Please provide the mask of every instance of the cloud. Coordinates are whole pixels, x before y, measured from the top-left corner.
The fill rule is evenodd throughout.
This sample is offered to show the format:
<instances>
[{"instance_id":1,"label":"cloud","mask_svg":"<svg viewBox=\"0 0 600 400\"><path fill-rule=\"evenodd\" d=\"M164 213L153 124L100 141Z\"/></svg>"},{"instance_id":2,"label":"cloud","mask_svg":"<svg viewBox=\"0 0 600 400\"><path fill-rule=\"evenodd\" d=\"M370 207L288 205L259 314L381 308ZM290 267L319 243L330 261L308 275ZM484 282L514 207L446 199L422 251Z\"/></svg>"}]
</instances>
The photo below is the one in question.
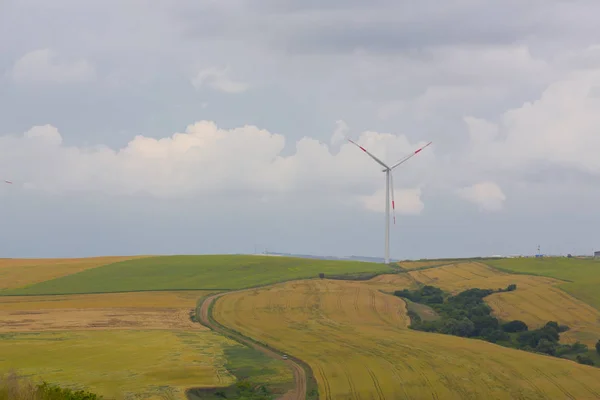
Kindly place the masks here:
<instances>
[{"instance_id":1,"label":"cloud","mask_svg":"<svg viewBox=\"0 0 600 400\"><path fill-rule=\"evenodd\" d=\"M500 211L503 207L506 197L500 187L495 182L481 182L468 187L462 188L458 190L459 196L472 203L478 205L481 210L494 212L495 211Z\"/></svg>"},{"instance_id":2,"label":"cloud","mask_svg":"<svg viewBox=\"0 0 600 400\"><path fill-rule=\"evenodd\" d=\"M0 170L10 174L15 183L40 192L63 194L78 192L101 192L119 196L146 195L161 198L176 198L194 196L243 194L251 196L283 195L293 193L297 196L320 196L334 195L339 198L347 198L371 208L370 202L364 202L364 196L377 196L383 184L383 176L379 166L352 145L344 143L334 155L329 146L313 138L305 137L296 142L293 154L284 156L285 139L283 135L248 125L232 129L221 129L212 121L199 121L187 127L185 132L158 139L138 135L125 146L117 150L104 146L86 148L65 145L58 130L51 125L35 126L23 135L0 136ZM418 145L409 141L406 137L368 131L359 136L358 141L389 162L399 158ZM398 207L400 212L420 213L420 192L398 191ZM398 182L403 185L416 185L420 174L414 173ZM418 171L418 163L413 163L414 168ZM432 160L430 155L421 158Z\"/></svg>"},{"instance_id":3,"label":"cloud","mask_svg":"<svg viewBox=\"0 0 600 400\"><path fill-rule=\"evenodd\" d=\"M537 100L525 103L520 107L504 112L498 123L476 118L466 118L471 144L471 155L470 162L487 167L493 167L498 171L533 170L551 165L559 167L575 169L583 173L600 175L600 158L597 153L600 146L600 69L592 70L576 71L548 86Z\"/></svg>"},{"instance_id":4,"label":"cloud","mask_svg":"<svg viewBox=\"0 0 600 400\"><path fill-rule=\"evenodd\" d=\"M229 69L228 67L221 69L214 67L200 70L192 80L192 85L197 89L198 89L206 85L216 90L227 93L242 93L249 89L250 86L246 83L234 80L229 77Z\"/></svg>"},{"instance_id":5,"label":"cloud","mask_svg":"<svg viewBox=\"0 0 600 400\"><path fill-rule=\"evenodd\" d=\"M405 215L419 215L423 210L425 206L421 199L421 190L417 188L415 189L395 189L394 192L395 208L397 213ZM385 196L385 189L380 189L372 195L362 197L361 199L365 208L371 211L383 213L385 210L386 205ZM392 212L391 205L390 207L390 212Z\"/></svg>"},{"instance_id":6,"label":"cloud","mask_svg":"<svg viewBox=\"0 0 600 400\"><path fill-rule=\"evenodd\" d=\"M333 145L338 144L346 139L349 128L347 124L342 120L338 120L337 122L336 120L336 127L333 134L332 135L330 142Z\"/></svg>"},{"instance_id":7,"label":"cloud","mask_svg":"<svg viewBox=\"0 0 600 400\"><path fill-rule=\"evenodd\" d=\"M88 81L94 79L96 75L94 66L87 61L82 59L68 62L57 60L57 55L52 49L37 49L26 54L16 61L12 69L9 74L14 82L21 84L31 83L32 84L57 84L76 83Z\"/></svg>"}]
</instances>

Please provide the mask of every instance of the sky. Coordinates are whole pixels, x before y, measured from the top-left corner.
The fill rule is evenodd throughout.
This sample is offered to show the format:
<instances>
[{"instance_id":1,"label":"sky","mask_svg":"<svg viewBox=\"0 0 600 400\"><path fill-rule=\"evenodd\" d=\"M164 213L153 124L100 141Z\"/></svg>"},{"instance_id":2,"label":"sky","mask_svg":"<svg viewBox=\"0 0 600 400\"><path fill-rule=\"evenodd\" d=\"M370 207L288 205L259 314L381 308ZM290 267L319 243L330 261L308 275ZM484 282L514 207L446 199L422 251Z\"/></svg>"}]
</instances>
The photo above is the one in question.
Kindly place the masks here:
<instances>
[{"instance_id":1,"label":"sky","mask_svg":"<svg viewBox=\"0 0 600 400\"><path fill-rule=\"evenodd\" d=\"M0 0L0 179L14 182L0 185L0 257L74 257L104 255L249 253L267 251L344 256L384 256L385 178L380 166L345 139L352 139L389 164L395 162L431 140L433 144L393 171L397 221L391 228L391 256L398 259L535 254L539 244L543 253L587 254L600 249L600 29L598 0L456 0L440 1L372 0L187 0L165 1L133 0Z\"/></svg>"}]
</instances>

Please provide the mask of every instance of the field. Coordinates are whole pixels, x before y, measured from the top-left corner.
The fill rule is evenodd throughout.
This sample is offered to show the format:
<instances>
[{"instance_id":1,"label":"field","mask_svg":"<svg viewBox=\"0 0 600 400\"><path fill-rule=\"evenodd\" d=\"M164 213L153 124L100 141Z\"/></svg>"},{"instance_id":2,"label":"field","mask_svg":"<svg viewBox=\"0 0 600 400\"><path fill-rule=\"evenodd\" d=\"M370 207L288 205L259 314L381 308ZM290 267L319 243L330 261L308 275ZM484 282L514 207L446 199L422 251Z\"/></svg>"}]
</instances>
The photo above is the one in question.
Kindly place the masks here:
<instances>
[{"instance_id":1,"label":"field","mask_svg":"<svg viewBox=\"0 0 600 400\"><path fill-rule=\"evenodd\" d=\"M532 258L513 258L515 259L486 260L486 264L490 265L508 272L546 276L566 281L560 284L560 288L588 304L600 310L600 292L597 287L600 287L600 260L570 258L544 258L540 259Z\"/></svg>"},{"instance_id":2,"label":"field","mask_svg":"<svg viewBox=\"0 0 600 400\"><path fill-rule=\"evenodd\" d=\"M111 258L64 260L0 260L0 372L12 369L59 384L84 386L107 397L146 398L172 392L176 398L184 398L184 389L199 388L193 392L202 396L202 387L229 386L241 377L250 377L284 392L290 388L292 375L286 364L210 331L190 318L199 299L223 290L252 289L229 293L215 301L213 318L224 325L309 363L318 382L321 399L398 398L480 399L600 398L600 370L568 361L505 348L481 341L408 330L407 304L388 293L426 283L454 293L474 287L498 289L515 282L517 290L486 297L496 316L504 320L521 319L534 329L553 319L572 328L561 336L567 342L581 341L592 347L600 337L600 311L580 300L597 294L583 290L589 282L599 282L593 261L576 260L567 268L564 260L546 260L536 268L519 260L484 260L502 270L478 262L441 260L400 263L404 273L381 264L258 256L167 256L125 259ZM359 281L316 279L319 273L337 277L376 275L373 279ZM428 318L436 318L430 310L413 303L410 308Z\"/></svg>"},{"instance_id":3,"label":"field","mask_svg":"<svg viewBox=\"0 0 600 400\"><path fill-rule=\"evenodd\" d=\"M132 256L127 256L123 257L107 257L64 259L0 259L0 291L4 289L16 288L72 274L111 263L132 259L141 258Z\"/></svg>"},{"instance_id":4,"label":"field","mask_svg":"<svg viewBox=\"0 0 600 400\"><path fill-rule=\"evenodd\" d=\"M230 373L258 360L268 373L266 377L255 371L253 375L280 385L290 381L292 375L283 364L269 359L213 332L201 325L190 320L189 312L195 309L198 299L215 292L209 291L178 291L46 296L12 296L0 297L0 371L16 370L20 373L40 377L54 383L84 386L97 393L110 397L156 397L167 392L173 393L176 398L184 398L184 390L193 387L228 386L237 379Z\"/></svg>"},{"instance_id":5,"label":"field","mask_svg":"<svg viewBox=\"0 0 600 400\"><path fill-rule=\"evenodd\" d=\"M317 277L319 273L334 274L370 273L391 272L390 268L382 264L353 261L336 261L278 257L233 255L229 256L174 256L150 257L119 262L42 282L17 289L0 291L0 295L4 294L17 295L36 295L59 294L126 292L146 290L186 290L209 289L238 289L270 284L288 280Z\"/></svg>"},{"instance_id":6,"label":"field","mask_svg":"<svg viewBox=\"0 0 600 400\"><path fill-rule=\"evenodd\" d=\"M146 396L157 396L162 392L161 387L170 387L178 398L183 398L183 390L201 383L206 386L231 384L234 380L224 367L226 361L223 352L224 346L236 346L234 342L208 331L190 332L142 331L116 331L24 333L2 334L0 342L0 370L16 369L23 374L33 374L54 383L68 385L83 386L99 394L114 397L125 397L129 394L137 393Z\"/></svg>"},{"instance_id":7,"label":"field","mask_svg":"<svg viewBox=\"0 0 600 400\"><path fill-rule=\"evenodd\" d=\"M568 325L571 329L562 335L563 342L573 342L578 340L593 348L596 342L600 337L600 311L565 292L560 289L562 282L552 278L518 274L511 274L490 268L484 264L473 262L469 262L418 271L411 271L408 275L416 282L440 287L444 290L455 293L471 288L485 288L494 289L503 288L513 283L517 284L517 290L513 292L497 293L490 296L485 299L492 308L496 316L503 320L519 319L525 322L531 327L535 328L540 327L549 321L555 321ZM405 277L399 277L396 282L397 286L406 285Z\"/></svg>"},{"instance_id":8,"label":"field","mask_svg":"<svg viewBox=\"0 0 600 400\"><path fill-rule=\"evenodd\" d=\"M213 292L200 291L196 292L125 293L93 295L4 297L0 297L0 332L34 332L67 330L136 329L206 330L200 325L191 321L189 313L194 309L197 299Z\"/></svg>"},{"instance_id":9,"label":"field","mask_svg":"<svg viewBox=\"0 0 600 400\"><path fill-rule=\"evenodd\" d=\"M322 280L312 280L301 282L291 282L253 290L229 294L218 299L214 309L214 318L222 324L298 357L310 364L317 378L321 399L396 398L474 399L487 398L510 399L573 398L595 398L600 396L600 370L567 361L500 347L485 342L408 330L404 304L400 299L380 292L374 283Z\"/></svg>"}]
</instances>

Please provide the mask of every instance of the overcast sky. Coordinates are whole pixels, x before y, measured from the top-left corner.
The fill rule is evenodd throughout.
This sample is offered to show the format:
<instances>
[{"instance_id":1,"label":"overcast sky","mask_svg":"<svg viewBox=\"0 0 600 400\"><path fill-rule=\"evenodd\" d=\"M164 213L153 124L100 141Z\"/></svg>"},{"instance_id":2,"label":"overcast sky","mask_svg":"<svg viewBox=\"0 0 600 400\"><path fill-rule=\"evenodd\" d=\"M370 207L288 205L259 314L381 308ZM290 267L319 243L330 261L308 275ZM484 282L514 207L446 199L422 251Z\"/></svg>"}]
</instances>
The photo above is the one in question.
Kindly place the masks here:
<instances>
[{"instance_id":1,"label":"overcast sky","mask_svg":"<svg viewBox=\"0 0 600 400\"><path fill-rule=\"evenodd\" d=\"M193 0L159 1L129 0L0 0L0 179L14 182L0 185L0 257L82 256L115 254L248 253L260 250L328 255L383 255L385 179L380 166L344 139L350 137L390 164L431 140L433 144L394 172L397 225L392 227L391 252L394 258L445 257L532 254L540 244L544 253L588 253L600 247L600 5L597 0L421 0Z\"/></svg>"}]
</instances>

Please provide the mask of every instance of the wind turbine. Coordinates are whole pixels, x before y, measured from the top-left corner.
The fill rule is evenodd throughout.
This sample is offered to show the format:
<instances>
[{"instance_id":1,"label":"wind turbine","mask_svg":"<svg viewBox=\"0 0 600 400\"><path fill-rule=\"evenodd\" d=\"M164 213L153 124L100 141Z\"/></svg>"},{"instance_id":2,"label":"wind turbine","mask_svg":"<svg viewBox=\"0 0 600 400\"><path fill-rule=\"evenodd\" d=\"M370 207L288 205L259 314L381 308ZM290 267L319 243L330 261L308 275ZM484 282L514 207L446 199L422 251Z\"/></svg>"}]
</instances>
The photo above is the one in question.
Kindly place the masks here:
<instances>
[{"instance_id":1,"label":"wind turbine","mask_svg":"<svg viewBox=\"0 0 600 400\"><path fill-rule=\"evenodd\" d=\"M385 227L385 263L390 264L389 228L390 216L390 185L391 187L391 202L393 213L394 226L396 221L395 214L394 187L393 189L393 176L392 171L397 167L407 161L428 146L432 144L432 141L410 154L391 166L389 166L364 148L350 139L348 141L355 145L368 155L379 164L385 168L381 171L386 173L386 197L385 199L386 203L385 216L386 220Z\"/></svg>"}]
</instances>

